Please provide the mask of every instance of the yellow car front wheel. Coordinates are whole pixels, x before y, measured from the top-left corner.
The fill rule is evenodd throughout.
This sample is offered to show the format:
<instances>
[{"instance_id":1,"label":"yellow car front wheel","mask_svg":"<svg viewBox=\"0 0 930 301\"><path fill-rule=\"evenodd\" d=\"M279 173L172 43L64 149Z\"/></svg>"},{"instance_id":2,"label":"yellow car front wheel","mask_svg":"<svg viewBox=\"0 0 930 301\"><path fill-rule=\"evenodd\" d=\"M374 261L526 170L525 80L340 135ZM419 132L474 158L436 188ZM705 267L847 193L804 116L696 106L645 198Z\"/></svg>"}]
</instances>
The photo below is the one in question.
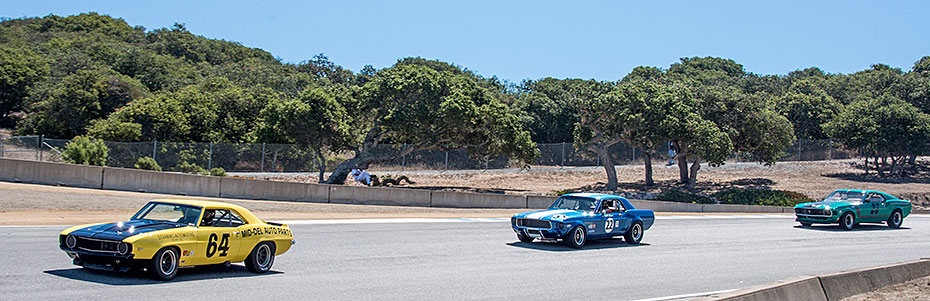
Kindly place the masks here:
<instances>
[{"instance_id":1,"label":"yellow car front wheel","mask_svg":"<svg viewBox=\"0 0 930 301\"><path fill-rule=\"evenodd\" d=\"M171 247L167 247L158 251L152 259L148 268L148 269L153 279L166 281L175 277L178 269L178 253L176 248Z\"/></svg>"}]
</instances>

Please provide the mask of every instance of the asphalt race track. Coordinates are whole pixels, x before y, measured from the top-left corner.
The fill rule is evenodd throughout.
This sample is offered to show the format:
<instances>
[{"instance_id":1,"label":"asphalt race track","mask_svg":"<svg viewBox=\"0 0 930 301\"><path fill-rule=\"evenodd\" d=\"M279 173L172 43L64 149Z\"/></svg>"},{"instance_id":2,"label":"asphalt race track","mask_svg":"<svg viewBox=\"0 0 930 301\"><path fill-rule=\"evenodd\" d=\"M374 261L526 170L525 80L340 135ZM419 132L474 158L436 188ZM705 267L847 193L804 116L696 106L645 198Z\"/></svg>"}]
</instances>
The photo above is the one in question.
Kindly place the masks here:
<instances>
[{"instance_id":1,"label":"asphalt race track","mask_svg":"<svg viewBox=\"0 0 930 301\"><path fill-rule=\"evenodd\" d=\"M828 226L801 229L790 217L746 218L734 217L727 218L663 218L645 234L643 245L631 246L617 240L590 242L582 251L550 243L519 243L506 222L460 222L329 224L292 224L298 244L288 253L277 258L272 272L264 275L252 274L240 265L183 269L172 282L157 282L137 273L123 274L87 271L75 266L57 246L57 234L64 226L0 227L0 300L51 299L135 300L142 299L203 300L240 300L249 298L313 299L318 300L377 299L569 299L640 299L741 288L799 276L827 273L930 257L930 216L913 216L906 218L902 229L893 230L881 225L863 225L851 232Z\"/></svg>"}]
</instances>

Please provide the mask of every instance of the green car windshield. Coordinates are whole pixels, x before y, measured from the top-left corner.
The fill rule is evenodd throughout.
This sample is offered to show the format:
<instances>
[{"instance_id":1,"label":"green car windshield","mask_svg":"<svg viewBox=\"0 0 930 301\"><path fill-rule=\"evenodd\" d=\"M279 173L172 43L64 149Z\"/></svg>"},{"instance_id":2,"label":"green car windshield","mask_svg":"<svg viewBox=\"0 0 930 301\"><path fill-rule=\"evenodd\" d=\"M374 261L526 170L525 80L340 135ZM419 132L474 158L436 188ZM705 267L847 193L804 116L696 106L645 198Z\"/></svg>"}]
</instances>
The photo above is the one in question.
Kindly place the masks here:
<instances>
[{"instance_id":1,"label":"green car windshield","mask_svg":"<svg viewBox=\"0 0 930 301\"><path fill-rule=\"evenodd\" d=\"M558 199L550 209L566 209L570 210L591 211L595 211L596 201L597 200L589 198L581 197L563 196Z\"/></svg>"},{"instance_id":2,"label":"green car windshield","mask_svg":"<svg viewBox=\"0 0 930 301\"><path fill-rule=\"evenodd\" d=\"M860 202L863 200L863 196L862 192L858 191L835 191L829 195L824 201L835 202Z\"/></svg>"},{"instance_id":3,"label":"green car windshield","mask_svg":"<svg viewBox=\"0 0 930 301\"><path fill-rule=\"evenodd\" d=\"M187 224L196 224L201 212L201 208L193 206L174 204L151 202L143 207L140 211L133 216L132 220L139 220L160 221Z\"/></svg>"}]
</instances>

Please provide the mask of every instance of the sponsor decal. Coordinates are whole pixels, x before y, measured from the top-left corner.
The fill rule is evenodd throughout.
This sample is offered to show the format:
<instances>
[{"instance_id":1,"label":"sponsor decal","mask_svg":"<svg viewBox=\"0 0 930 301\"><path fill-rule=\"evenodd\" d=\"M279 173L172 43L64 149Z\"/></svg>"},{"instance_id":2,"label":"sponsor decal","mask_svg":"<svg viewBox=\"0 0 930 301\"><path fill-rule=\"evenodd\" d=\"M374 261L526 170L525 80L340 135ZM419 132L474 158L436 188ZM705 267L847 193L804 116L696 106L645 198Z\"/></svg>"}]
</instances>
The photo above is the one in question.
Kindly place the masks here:
<instances>
[{"instance_id":1,"label":"sponsor decal","mask_svg":"<svg viewBox=\"0 0 930 301\"><path fill-rule=\"evenodd\" d=\"M291 232L288 228L269 226L265 227L259 227L247 229L241 231L242 237L246 237L268 235L279 235L292 236Z\"/></svg>"},{"instance_id":2,"label":"sponsor decal","mask_svg":"<svg viewBox=\"0 0 930 301\"><path fill-rule=\"evenodd\" d=\"M162 234L156 235L156 238L160 240L171 240L175 241L182 240L186 238L192 238L194 237L194 233L190 232L183 232L185 233L180 233Z\"/></svg>"}]
</instances>

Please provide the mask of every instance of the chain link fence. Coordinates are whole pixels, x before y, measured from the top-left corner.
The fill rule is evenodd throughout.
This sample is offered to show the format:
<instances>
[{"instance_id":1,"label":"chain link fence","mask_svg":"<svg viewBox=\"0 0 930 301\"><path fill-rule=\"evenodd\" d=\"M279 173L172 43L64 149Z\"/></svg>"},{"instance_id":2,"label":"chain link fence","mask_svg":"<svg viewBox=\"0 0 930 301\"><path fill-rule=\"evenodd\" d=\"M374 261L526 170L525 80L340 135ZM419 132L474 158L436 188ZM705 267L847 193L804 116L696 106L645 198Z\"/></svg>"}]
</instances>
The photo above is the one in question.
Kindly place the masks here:
<instances>
[{"instance_id":1,"label":"chain link fence","mask_svg":"<svg viewBox=\"0 0 930 301\"><path fill-rule=\"evenodd\" d=\"M182 164L193 164L206 169L219 168L234 172L319 172L319 160L313 150L290 144L244 143L240 144L218 143L153 142L105 142L109 150L107 165L113 167L133 168L139 158L152 157L165 171L177 171ZM395 171L426 170L499 169L521 167L506 156L483 156L471 154L464 149L447 151L439 150L418 151L386 162L372 165L371 170ZM59 139L47 139L41 136L14 136L0 138L0 157L57 162L63 161L61 154L69 140ZM798 140L786 149L784 156L778 161L810 161L855 158L859 156L857 150L848 150L829 140ZM532 165L547 166L600 166L601 160L596 154L582 150L576 150L571 143L538 144L541 156ZM643 150L619 143L608 148L612 159L617 165L642 164L644 155ZM331 171L342 161L351 157L352 153L324 151L325 171ZM654 165L669 161L668 145L661 145L652 150ZM753 162L751 156L734 153L728 162ZM403 145L383 145L384 148L403 147Z\"/></svg>"}]
</instances>

